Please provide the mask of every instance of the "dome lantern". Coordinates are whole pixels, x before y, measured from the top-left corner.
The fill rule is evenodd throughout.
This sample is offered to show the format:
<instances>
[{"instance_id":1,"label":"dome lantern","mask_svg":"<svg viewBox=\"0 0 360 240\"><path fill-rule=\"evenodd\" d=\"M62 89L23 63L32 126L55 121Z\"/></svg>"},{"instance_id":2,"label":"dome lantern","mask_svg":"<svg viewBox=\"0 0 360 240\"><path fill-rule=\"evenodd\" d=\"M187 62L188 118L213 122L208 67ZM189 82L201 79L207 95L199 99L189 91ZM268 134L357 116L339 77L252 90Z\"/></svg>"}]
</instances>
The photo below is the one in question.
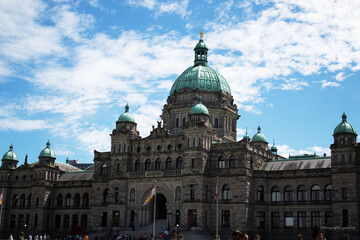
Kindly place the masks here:
<instances>
[{"instance_id":1,"label":"dome lantern","mask_svg":"<svg viewBox=\"0 0 360 240\"><path fill-rule=\"evenodd\" d=\"M259 126L258 125L257 132L253 137L251 142L266 142L267 144L267 140L266 138L261 132L261 127Z\"/></svg>"},{"instance_id":2,"label":"dome lantern","mask_svg":"<svg viewBox=\"0 0 360 240\"><path fill-rule=\"evenodd\" d=\"M344 111L342 115L342 122L339 124L338 124L334 130L333 135L336 135L342 133L347 133L356 134L356 130L355 129L351 124L347 122L347 116Z\"/></svg>"},{"instance_id":3,"label":"dome lantern","mask_svg":"<svg viewBox=\"0 0 360 240\"><path fill-rule=\"evenodd\" d=\"M200 31L200 39L198 43L197 44L194 49L195 53L195 57L194 64L196 66L202 65L200 66L206 66L208 61L207 60L207 55L208 49L203 40L203 33L204 32Z\"/></svg>"}]
</instances>

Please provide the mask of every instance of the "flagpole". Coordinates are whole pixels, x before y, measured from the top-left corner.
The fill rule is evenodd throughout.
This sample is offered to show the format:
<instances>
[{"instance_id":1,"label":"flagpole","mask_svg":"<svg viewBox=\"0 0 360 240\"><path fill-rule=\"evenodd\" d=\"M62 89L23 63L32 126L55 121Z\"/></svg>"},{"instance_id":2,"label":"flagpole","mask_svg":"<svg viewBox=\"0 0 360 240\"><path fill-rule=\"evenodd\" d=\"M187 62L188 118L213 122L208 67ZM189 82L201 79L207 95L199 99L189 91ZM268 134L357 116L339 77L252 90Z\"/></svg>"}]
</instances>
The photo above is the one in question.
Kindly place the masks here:
<instances>
[{"instance_id":1,"label":"flagpole","mask_svg":"<svg viewBox=\"0 0 360 240\"><path fill-rule=\"evenodd\" d=\"M219 199L217 195L216 200L216 238L218 235L218 199ZM218 186L218 175L217 177L217 188ZM217 191L219 191L218 188ZM217 194L218 196L218 193Z\"/></svg>"},{"instance_id":2,"label":"flagpole","mask_svg":"<svg viewBox=\"0 0 360 240\"><path fill-rule=\"evenodd\" d=\"M155 232L156 226L155 228L156 213L156 193L155 191L154 202L154 216L153 231L153 236L152 240L156 239L155 238ZM156 184L155 187L156 189Z\"/></svg>"}]
</instances>

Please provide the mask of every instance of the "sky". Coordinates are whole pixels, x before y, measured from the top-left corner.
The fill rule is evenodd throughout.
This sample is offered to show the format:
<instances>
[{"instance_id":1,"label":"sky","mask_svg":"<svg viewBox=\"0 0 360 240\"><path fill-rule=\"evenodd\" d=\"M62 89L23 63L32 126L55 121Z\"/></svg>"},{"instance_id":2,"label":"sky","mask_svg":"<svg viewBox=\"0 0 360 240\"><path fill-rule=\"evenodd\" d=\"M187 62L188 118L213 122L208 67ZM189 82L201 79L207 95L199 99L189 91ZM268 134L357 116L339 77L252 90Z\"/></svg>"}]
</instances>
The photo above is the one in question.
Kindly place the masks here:
<instances>
[{"instance_id":1,"label":"sky","mask_svg":"<svg viewBox=\"0 0 360 240\"><path fill-rule=\"evenodd\" d=\"M39 154L49 140L57 157L56 161L65 162L66 158L78 160L82 163L93 162L93 151L110 151L110 135L119 116L124 112L127 102L136 121L138 130L143 138L148 136L160 115L174 81L187 68L193 65L194 57L193 49L199 40L200 29L204 32L204 40L209 49L208 56L209 66L221 73L229 83L240 117L237 124L238 141L242 139L247 127L250 138L256 133L259 124L271 147L274 139L280 154L286 157L296 154L330 154L333 130L341 121L341 116L344 110L355 129L360 129L360 23L360 1L348 0L337 1L333 0L300 1L290 0L234 0L226 1L204 0L106 0L46 0L0 0L0 156L8 151L11 143L19 159L19 167L28 153L28 163L37 162Z\"/></svg>"}]
</instances>

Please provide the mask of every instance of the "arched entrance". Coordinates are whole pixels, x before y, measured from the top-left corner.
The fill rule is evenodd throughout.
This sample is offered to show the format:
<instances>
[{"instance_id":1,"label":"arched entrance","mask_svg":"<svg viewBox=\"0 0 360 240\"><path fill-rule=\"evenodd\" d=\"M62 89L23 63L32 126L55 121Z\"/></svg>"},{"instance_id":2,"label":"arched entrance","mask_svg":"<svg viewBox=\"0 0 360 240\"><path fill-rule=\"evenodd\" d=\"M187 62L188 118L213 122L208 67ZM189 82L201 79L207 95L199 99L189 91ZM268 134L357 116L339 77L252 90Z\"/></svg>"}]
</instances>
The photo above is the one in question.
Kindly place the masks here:
<instances>
[{"instance_id":1,"label":"arched entrance","mask_svg":"<svg viewBox=\"0 0 360 240\"><path fill-rule=\"evenodd\" d=\"M166 203L167 202L166 198L163 194L159 193L157 194L156 195L156 219L165 219L167 218L167 214Z\"/></svg>"}]
</instances>

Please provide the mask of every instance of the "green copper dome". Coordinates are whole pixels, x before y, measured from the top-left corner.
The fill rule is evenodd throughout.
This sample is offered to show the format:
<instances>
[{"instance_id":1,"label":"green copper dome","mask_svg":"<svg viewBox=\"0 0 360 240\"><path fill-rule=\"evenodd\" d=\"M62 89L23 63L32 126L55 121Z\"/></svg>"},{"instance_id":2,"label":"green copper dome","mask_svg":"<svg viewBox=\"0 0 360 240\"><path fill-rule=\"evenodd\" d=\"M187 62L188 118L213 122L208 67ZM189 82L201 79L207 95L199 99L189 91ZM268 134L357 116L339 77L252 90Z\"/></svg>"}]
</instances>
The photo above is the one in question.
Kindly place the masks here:
<instances>
[{"instance_id":1,"label":"green copper dome","mask_svg":"<svg viewBox=\"0 0 360 240\"><path fill-rule=\"evenodd\" d=\"M50 147L50 142L48 141L46 145L46 149L45 147L40 153L39 157L47 157L56 158L55 153Z\"/></svg>"},{"instance_id":2,"label":"green copper dome","mask_svg":"<svg viewBox=\"0 0 360 240\"><path fill-rule=\"evenodd\" d=\"M17 156L13 151L13 145L11 144L9 148L9 151L4 154L2 158L2 160L16 160L17 162L18 158Z\"/></svg>"},{"instance_id":3,"label":"green copper dome","mask_svg":"<svg viewBox=\"0 0 360 240\"><path fill-rule=\"evenodd\" d=\"M356 134L355 128L349 123L346 121L347 117L345 113L345 111L342 115L342 122L336 126L336 127L333 134L346 133L351 133Z\"/></svg>"},{"instance_id":4,"label":"green copper dome","mask_svg":"<svg viewBox=\"0 0 360 240\"><path fill-rule=\"evenodd\" d=\"M277 152L278 150L278 149L275 145L275 140L273 140L273 146L271 148L271 152Z\"/></svg>"},{"instance_id":5,"label":"green copper dome","mask_svg":"<svg viewBox=\"0 0 360 240\"><path fill-rule=\"evenodd\" d=\"M125 112L123 114L122 113L118 119L119 122L131 122L136 123L135 120L135 119L129 112L129 106L128 103L125 107Z\"/></svg>"},{"instance_id":6,"label":"green copper dome","mask_svg":"<svg viewBox=\"0 0 360 240\"><path fill-rule=\"evenodd\" d=\"M253 142L267 142L267 140L265 136L261 133L261 128L259 125L257 129L259 131L253 136L252 141Z\"/></svg>"},{"instance_id":7,"label":"green copper dome","mask_svg":"<svg viewBox=\"0 0 360 240\"><path fill-rule=\"evenodd\" d=\"M197 89L202 90L220 92L220 91L229 93L231 96L231 91L229 86L227 82L223 76L219 73L207 65L207 53L208 49L202 39L201 39L194 49L195 53L195 57L194 66L190 67L183 72L176 80L171 88L170 95L172 95L176 92L179 92L181 89L188 88L195 90Z\"/></svg>"},{"instance_id":8,"label":"green copper dome","mask_svg":"<svg viewBox=\"0 0 360 240\"><path fill-rule=\"evenodd\" d=\"M189 113L190 114L205 114L209 115L209 114L208 110L206 106L202 104L202 97L200 96L198 96L198 102L195 106L194 105L191 109Z\"/></svg>"}]
</instances>

